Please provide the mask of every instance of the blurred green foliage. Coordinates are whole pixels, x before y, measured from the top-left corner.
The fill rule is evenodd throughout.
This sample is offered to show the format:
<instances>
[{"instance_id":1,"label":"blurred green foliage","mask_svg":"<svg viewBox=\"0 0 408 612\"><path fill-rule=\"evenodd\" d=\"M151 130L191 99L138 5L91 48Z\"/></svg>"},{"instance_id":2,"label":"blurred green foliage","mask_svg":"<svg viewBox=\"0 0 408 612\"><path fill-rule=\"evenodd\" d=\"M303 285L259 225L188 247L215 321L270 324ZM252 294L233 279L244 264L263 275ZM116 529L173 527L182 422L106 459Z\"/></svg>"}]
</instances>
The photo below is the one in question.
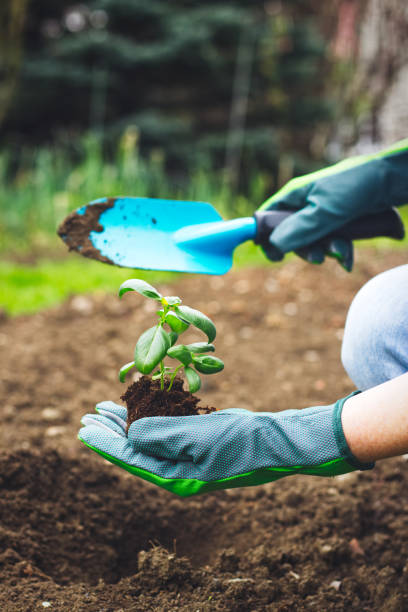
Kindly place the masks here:
<instances>
[{"instance_id":1,"label":"blurred green foliage","mask_svg":"<svg viewBox=\"0 0 408 612\"><path fill-rule=\"evenodd\" d=\"M69 0L38 0L29 3L24 34L24 59L14 101L1 128L2 137L14 142L17 153L23 143L38 144L58 140L74 155L80 135L90 130L102 137L106 148L113 155L117 140L129 125L136 126L140 134L141 152L148 156L158 150L163 152L167 167L174 174L187 173L210 160L212 169L227 166L235 181L245 186L256 168L268 170L269 191L275 190L286 177L290 159L290 174L300 174L315 168L314 163L323 157L323 148L316 145L316 134L332 120L334 109L328 79L331 68L328 33L323 26L323 10L315 0L255 3L248 0L237 0L232 4L223 0L149 0L88 0L79 4ZM282 175L281 155L286 157Z\"/></svg>"},{"instance_id":2,"label":"blurred green foliage","mask_svg":"<svg viewBox=\"0 0 408 612\"><path fill-rule=\"evenodd\" d=\"M34 265L9 262L0 262L0 281L2 288L0 305L9 315L30 314L47 307L51 307L62 302L70 296L77 294L109 293L116 294L120 284L129 278L129 270L109 266L74 255L62 261L40 260ZM138 271L138 277L151 282L168 282L177 275L169 273L157 273Z\"/></svg>"}]
</instances>

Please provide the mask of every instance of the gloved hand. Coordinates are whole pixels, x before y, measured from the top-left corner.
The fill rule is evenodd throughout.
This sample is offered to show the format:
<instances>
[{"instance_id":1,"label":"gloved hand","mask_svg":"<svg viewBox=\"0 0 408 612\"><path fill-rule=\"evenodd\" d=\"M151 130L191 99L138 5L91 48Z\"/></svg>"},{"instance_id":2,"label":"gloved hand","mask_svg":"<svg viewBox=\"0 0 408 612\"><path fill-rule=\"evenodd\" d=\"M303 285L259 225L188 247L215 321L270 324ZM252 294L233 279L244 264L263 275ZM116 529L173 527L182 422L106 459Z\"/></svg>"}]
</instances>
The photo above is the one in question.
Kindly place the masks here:
<instances>
[{"instance_id":1,"label":"gloved hand","mask_svg":"<svg viewBox=\"0 0 408 612\"><path fill-rule=\"evenodd\" d=\"M364 155L347 159L330 167L291 180L261 206L259 210L293 210L300 211L285 219L270 235L270 248L264 248L265 253L270 260L277 261L282 259L284 254L292 250L305 259L313 263L322 263L326 255L336 257L346 269L351 270L353 262L353 243L342 238L325 240L325 236L336 234L335 230L356 218L383 211L394 206L398 206L408 203L408 138L395 144L390 148L374 155Z\"/></svg>"},{"instance_id":2,"label":"gloved hand","mask_svg":"<svg viewBox=\"0 0 408 612\"><path fill-rule=\"evenodd\" d=\"M88 414L81 419L84 426L79 433L79 439L90 448L131 473L181 496L190 496L215 490L260 484L298 473L322 476L332 476L359 469L370 469L374 464L362 464L351 454L344 436L341 423L341 411L346 397L333 405L308 408L303 410L289 410L279 413L255 413L241 409L229 409L202 416L144 418L133 422L126 436L126 409L111 402L103 402L96 405L97 414Z\"/></svg>"}]
</instances>

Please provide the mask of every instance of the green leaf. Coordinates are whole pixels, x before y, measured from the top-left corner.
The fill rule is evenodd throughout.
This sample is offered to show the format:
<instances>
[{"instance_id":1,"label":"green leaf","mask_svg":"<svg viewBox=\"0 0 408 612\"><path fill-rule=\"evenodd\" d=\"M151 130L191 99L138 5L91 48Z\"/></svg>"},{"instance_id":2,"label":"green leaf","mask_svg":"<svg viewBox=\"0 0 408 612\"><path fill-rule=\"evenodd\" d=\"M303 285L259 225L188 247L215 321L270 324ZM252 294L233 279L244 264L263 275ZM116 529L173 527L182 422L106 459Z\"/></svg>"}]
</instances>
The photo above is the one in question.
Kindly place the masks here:
<instances>
[{"instance_id":1,"label":"green leaf","mask_svg":"<svg viewBox=\"0 0 408 612\"><path fill-rule=\"evenodd\" d=\"M189 388L190 393L194 393L200 389L201 385L201 381L200 377L194 369L190 367L185 367L184 369Z\"/></svg>"},{"instance_id":2,"label":"green leaf","mask_svg":"<svg viewBox=\"0 0 408 612\"><path fill-rule=\"evenodd\" d=\"M173 312L168 312L165 317L165 321L170 327L173 331L179 334L183 333L190 325L184 321Z\"/></svg>"},{"instance_id":3,"label":"green leaf","mask_svg":"<svg viewBox=\"0 0 408 612\"><path fill-rule=\"evenodd\" d=\"M215 348L213 344L209 344L205 342L198 342L186 345L189 350L193 353L199 353L214 352Z\"/></svg>"},{"instance_id":4,"label":"green leaf","mask_svg":"<svg viewBox=\"0 0 408 612\"><path fill-rule=\"evenodd\" d=\"M162 303L167 305L174 306L181 304L182 300L177 296L164 296L162 299Z\"/></svg>"},{"instance_id":5,"label":"green leaf","mask_svg":"<svg viewBox=\"0 0 408 612\"><path fill-rule=\"evenodd\" d=\"M123 294L129 291L135 291L141 294L146 297L154 299L160 301L162 296L155 288L148 283L140 279L130 279L121 284L119 291L119 297L122 297Z\"/></svg>"},{"instance_id":6,"label":"green leaf","mask_svg":"<svg viewBox=\"0 0 408 612\"><path fill-rule=\"evenodd\" d=\"M165 356L170 346L170 338L166 331L159 325L149 329L141 335L136 345L134 354L136 367L142 374L149 374L153 369Z\"/></svg>"},{"instance_id":7,"label":"green leaf","mask_svg":"<svg viewBox=\"0 0 408 612\"><path fill-rule=\"evenodd\" d=\"M176 332L172 331L167 335L169 335L171 346L173 346L177 340L178 338L178 334Z\"/></svg>"},{"instance_id":8,"label":"green leaf","mask_svg":"<svg viewBox=\"0 0 408 612\"><path fill-rule=\"evenodd\" d=\"M197 310L184 305L175 308L176 313L185 321L193 325L202 331L207 335L209 343L213 341L216 335L216 329L214 324L209 317Z\"/></svg>"},{"instance_id":9,"label":"green leaf","mask_svg":"<svg viewBox=\"0 0 408 612\"><path fill-rule=\"evenodd\" d=\"M187 366L191 363L192 359L192 355L188 349L185 345L180 344L172 347L168 349L167 354L169 357L177 359L184 365Z\"/></svg>"},{"instance_id":10,"label":"green leaf","mask_svg":"<svg viewBox=\"0 0 408 612\"><path fill-rule=\"evenodd\" d=\"M125 379L127 374L132 368L136 366L135 362L133 361L126 364L120 368L119 375L119 381L123 383L125 382Z\"/></svg>"},{"instance_id":11,"label":"green leaf","mask_svg":"<svg viewBox=\"0 0 408 612\"><path fill-rule=\"evenodd\" d=\"M195 368L200 372L206 374L212 374L220 371L224 369L224 364L222 360L218 358L213 356L200 355L198 356L193 356L193 363Z\"/></svg>"}]
</instances>

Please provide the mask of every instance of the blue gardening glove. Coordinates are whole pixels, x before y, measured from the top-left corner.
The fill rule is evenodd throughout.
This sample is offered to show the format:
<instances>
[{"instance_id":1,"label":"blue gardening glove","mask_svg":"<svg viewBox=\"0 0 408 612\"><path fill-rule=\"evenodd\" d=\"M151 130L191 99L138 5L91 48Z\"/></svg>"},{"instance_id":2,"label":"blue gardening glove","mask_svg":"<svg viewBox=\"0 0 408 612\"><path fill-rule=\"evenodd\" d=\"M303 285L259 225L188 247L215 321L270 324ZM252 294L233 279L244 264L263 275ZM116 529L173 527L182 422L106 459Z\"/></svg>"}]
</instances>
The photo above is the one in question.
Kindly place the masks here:
<instances>
[{"instance_id":1,"label":"blue gardening glove","mask_svg":"<svg viewBox=\"0 0 408 612\"><path fill-rule=\"evenodd\" d=\"M353 262L353 246L351 241L339 238L325 240L325 236L335 235L335 231L354 219L408 203L408 138L377 154L352 157L325 169L291 180L261 206L259 210L292 210L299 211L279 224L269 237L270 247L264 249L266 255L273 261L281 260L284 254L292 250L305 259L314 263L322 263L326 255L336 257L346 269L351 270Z\"/></svg>"},{"instance_id":2,"label":"blue gardening glove","mask_svg":"<svg viewBox=\"0 0 408 612\"><path fill-rule=\"evenodd\" d=\"M255 413L241 409L229 409L202 416L144 418L133 422L126 436L126 409L111 402L102 402L96 406L97 414L88 414L81 419L84 426L79 433L79 440L111 462L136 475L178 495L186 497L219 489L255 485L276 480L288 475L300 473L321 476L332 476L360 469L370 469L374 464L361 464L350 452L343 433L341 422L341 411L347 397L333 405L308 408L303 410L289 410L279 413Z\"/></svg>"}]
</instances>

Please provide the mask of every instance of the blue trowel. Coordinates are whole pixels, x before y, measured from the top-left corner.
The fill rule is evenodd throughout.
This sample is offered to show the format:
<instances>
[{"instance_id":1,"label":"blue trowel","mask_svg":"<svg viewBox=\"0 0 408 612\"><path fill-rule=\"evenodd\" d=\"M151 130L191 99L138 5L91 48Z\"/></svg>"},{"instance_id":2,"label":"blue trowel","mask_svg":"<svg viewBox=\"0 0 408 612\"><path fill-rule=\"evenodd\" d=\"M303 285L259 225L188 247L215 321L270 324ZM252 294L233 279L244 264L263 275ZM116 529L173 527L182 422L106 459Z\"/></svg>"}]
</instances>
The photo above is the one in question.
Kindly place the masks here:
<instances>
[{"instance_id":1,"label":"blue trowel","mask_svg":"<svg viewBox=\"0 0 408 612\"><path fill-rule=\"evenodd\" d=\"M233 261L233 251L241 243L250 240L266 248L270 246L268 239L273 229L293 212L280 210L270 211L258 211L252 216L225 221L210 203L133 197L115 197L96 200L70 214L59 227L58 232L69 248L85 256L115 265L130 268L212 274L224 274L231 268ZM335 238L341 237L352 240L384 236L399 239L404 237L404 228L398 212L393 208L383 212L356 219L336 231Z\"/></svg>"}]
</instances>

